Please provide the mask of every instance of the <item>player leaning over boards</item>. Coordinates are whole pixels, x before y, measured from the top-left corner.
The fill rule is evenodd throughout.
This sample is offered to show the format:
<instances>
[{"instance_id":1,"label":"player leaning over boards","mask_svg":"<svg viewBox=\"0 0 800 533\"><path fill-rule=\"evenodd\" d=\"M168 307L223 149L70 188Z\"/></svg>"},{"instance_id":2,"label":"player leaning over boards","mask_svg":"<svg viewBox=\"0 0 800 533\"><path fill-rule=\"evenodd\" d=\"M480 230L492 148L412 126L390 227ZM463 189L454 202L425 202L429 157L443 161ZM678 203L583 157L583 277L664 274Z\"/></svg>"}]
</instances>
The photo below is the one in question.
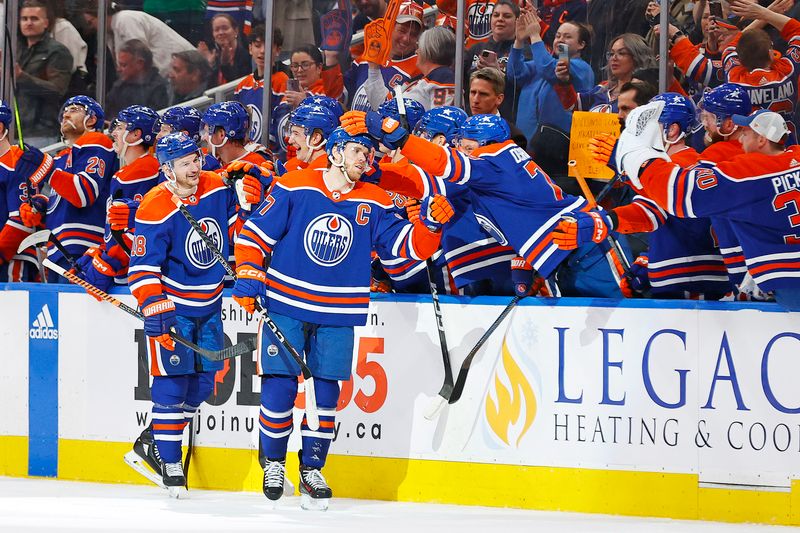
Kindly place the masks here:
<instances>
[{"instance_id":1,"label":"player leaning over boards","mask_svg":"<svg viewBox=\"0 0 800 533\"><path fill-rule=\"evenodd\" d=\"M180 497L185 480L181 459L181 445L184 429L200 405L212 391L214 374L223 367L221 362L212 362L174 342L169 335L171 329L204 348L220 349L224 346L221 310L224 270L173 202L173 194L206 229L208 234L224 251L227 247L236 217L234 191L225 186L219 174L201 170L203 156L196 143L183 133L172 133L158 141L156 154L167 181L154 188L144 197L136 214L135 229L128 279L130 288L145 316L144 330L146 335L149 370L153 377L151 392L153 447L145 430L126 457L126 461L151 480L168 488L172 497ZM155 473L142 464L146 462Z\"/></svg>"},{"instance_id":2,"label":"player leaning over boards","mask_svg":"<svg viewBox=\"0 0 800 533\"><path fill-rule=\"evenodd\" d=\"M443 196L424 198L420 218L411 223L388 214L393 203L386 192L376 186L358 181L371 163L374 150L372 140L364 135L350 135L338 127L327 140L328 165L326 169L304 169L285 174L243 227L235 248L238 280L233 291L234 299L252 314L255 300L260 298L291 344L300 349L306 346L305 357L315 379L320 428L311 432L304 417L301 427L300 485L303 508L326 508L332 492L321 473L334 432L334 416L339 393L338 381L350 379L354 341L353 326L365 325L369 299L371 250L379 244L395 251L397 256L427 259L439 246L439 229L452 215L452 208ZM271 501L282 496L288 439L293 429L293 408L297 392L299 367L262 322L260 326L258 372L261 377L261 446L266 458L263 491Z\"/></svg>"}]
</instances>

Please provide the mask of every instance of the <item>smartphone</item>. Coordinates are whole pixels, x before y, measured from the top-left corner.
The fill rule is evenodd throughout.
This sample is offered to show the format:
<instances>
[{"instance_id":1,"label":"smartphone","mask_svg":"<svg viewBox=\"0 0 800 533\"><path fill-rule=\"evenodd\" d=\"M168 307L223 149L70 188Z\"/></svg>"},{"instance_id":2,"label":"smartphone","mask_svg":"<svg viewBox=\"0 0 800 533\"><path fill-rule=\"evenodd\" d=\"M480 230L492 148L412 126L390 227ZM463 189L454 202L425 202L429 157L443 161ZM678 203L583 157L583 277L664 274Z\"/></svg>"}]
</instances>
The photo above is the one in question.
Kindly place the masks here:
<instances>
[{"instance_id":1,"label":"smartphone","mask_svg":"<svg viewBox=\"0 0 800 533\"><path fill-rule=\"evenodd\" d=\"M570 58L568 45L565 43L559 43L558 48L558 61L564 61L569 62Z\"/></svg>"},{"instance_id":2,"label":"smartphone","mask_svg":"<svg viewBox=\"0 0 800 533\"><path fill-rule=\"evenodd\" d=\"M497 63L498 57L496 52L489 50L485 50L481 52L481 56L484 62L488 64L493 65Z\"/></svg>"},{"instance_id":3,"label":"smartphone","mask_svg":"<svg viewBox=\"0 0 800 533\"><path fill-rule=\"evenodd\" d=\"M301 89L299 80L295 79L288 79L287 82L287 91L301 92Z\"/></svg>"},{"instance_id":4,"label":"smartphone","mask_svg":"<svg viewBox=\"0 0 800 533\"><path fill-rule=\"evenodd\" d=\"M717 20L722 20L724 19L721 2L718 0L710 0L709 3L710 16L715 18Z\"/></svg>"}]
</instances>

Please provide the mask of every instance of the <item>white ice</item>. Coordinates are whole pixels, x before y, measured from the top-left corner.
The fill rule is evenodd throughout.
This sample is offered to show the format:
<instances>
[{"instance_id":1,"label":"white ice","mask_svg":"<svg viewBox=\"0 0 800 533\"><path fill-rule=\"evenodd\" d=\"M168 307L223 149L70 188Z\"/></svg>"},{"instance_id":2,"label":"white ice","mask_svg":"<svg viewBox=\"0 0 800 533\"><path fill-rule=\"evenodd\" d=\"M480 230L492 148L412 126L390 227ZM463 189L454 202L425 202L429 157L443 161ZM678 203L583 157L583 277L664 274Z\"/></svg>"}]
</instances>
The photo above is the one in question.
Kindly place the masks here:
<instances>
[{"instance_id":1,"label":"white ice","mask_svg":"<svg viewBox=\"0 0 800 533\"><path fill-rule=\"evenodd\" d=\"M532 511L494 508L340 499L333 499L327 513L300 510L299 497L283 498L275 508L261 494L192 490L188 500L169 500L165 490L156 487L86 483L39 479L0 478L0 532L100 532L111 531L141 533L189 531L193 533L329 531L354 532L468 532L625 533L745 533L790 531L776 526L752 525Z\"/></svg>"}]
</instances>

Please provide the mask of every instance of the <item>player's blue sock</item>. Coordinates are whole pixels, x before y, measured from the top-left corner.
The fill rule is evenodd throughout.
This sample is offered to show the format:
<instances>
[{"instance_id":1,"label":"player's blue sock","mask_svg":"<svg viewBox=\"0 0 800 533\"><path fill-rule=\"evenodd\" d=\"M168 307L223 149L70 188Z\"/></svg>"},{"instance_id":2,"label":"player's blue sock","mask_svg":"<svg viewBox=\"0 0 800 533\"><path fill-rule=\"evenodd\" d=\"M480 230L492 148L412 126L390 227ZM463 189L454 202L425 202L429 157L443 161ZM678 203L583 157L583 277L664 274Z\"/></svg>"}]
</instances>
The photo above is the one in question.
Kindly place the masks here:
<instances>
[{"instance_id":1,"label":"player's blue sock","mask_svg":"<svg viewBox=\"0 0 800 533\"><path fill-rule=\"evenodd\" d=\"M261 451L266 458L273 460L283 460L286 456L289 437L293 429L293 411L297 390L297 378L289 376L266 375L261 377L261 394L260 429Z\"/></svg>"},{"instance_id":2,"label":"player's blue sock","mask_svg":"<svg viewBox=\"0 0 800 533\"><path fill-rule=\"evenodd\" d=\"M153 434L156 445L162 460L167 463L173 463L178 462L182 459L181 448L183 431L186 424L183 406L166 406L158 404L154 404L152 410Z\"/></svg>"},{"instance_id":3,"label":"player's blue sock","mask_svg":"<svg viewBox=\"0 0 800 533\"><path fill-rule=\"evenodd\" d=\"M338 381L318 378L314 379L317 406L320 420L320 428L315 431L309 430L305 416L301 425L302 447L301 461L304 465L319 469L324 466L330 444L334 436L335 414L340 390Z\"/></svg>"}]
</instances>

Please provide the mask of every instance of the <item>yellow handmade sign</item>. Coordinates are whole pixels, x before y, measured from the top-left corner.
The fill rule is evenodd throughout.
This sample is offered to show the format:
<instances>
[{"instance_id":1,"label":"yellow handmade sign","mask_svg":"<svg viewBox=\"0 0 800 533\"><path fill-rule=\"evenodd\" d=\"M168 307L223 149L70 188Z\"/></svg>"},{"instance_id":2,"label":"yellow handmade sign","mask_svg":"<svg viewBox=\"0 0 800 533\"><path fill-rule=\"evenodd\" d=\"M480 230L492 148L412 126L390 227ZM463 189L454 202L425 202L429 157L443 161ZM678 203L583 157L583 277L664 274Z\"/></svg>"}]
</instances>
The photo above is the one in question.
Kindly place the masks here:
<instances>
[{"instance_id":1,"label":"yellow handmade sign","mask_svg":"<svg viewBox=\"0 0 800 533\"><path fill-rule=\"evenodd\" d=\"M575 166L569 166L568 175L573 177L578 173L586 178L608 180L614 178L614 172L604 164L594 159L588 147L590 141L599 135L606 134L611 134L618 137L620 132L620 126L617 114L613 113L581 112L576 110L573 114L570 138L569 159L577 162Z\"/></svg>"}]
</instances>

